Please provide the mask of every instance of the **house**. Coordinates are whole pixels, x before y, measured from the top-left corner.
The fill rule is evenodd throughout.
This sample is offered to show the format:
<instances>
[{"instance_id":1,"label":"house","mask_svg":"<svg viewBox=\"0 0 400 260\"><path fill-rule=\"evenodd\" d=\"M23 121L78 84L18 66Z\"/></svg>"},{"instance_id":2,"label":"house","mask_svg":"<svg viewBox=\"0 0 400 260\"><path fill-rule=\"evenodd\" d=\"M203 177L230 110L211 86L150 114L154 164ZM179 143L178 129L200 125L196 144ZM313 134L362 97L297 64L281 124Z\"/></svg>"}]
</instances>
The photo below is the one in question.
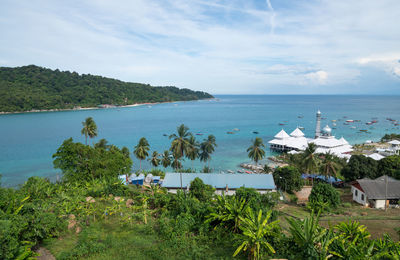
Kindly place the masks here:
<instances>
[{"instance_id":1,"label":"house","mask_svg":"<svg viewBox=\"0 0 400 260\"><path fill-rule=\"evenodd\" d=\"M216 194L234 195L237 188L243 187L256 189L261 194L277 190L273 179L272 174L234 174L212 173L166 173L166 174L161 186L167 188L169 192L176 193L180 189L187 189L190 187L190 183L196 178L200 178L205 184L210 185L216 189Z\"/></svg>"},{"instance_id":2,"label":"house","mask_svg":"<svg viewBox=\"0 0 400 260\"><path fill-rule=\"evenodd\" d=\"M400 181L397 180L385 175L377 178L375 180L367 179L369 178L360 179L352 183L351 187L351 191L353 196L353 200L360 204L374 208L385 208L385 200L387 206L393 205L397 205L400 198Z\"/></svg>"}]
</instances>

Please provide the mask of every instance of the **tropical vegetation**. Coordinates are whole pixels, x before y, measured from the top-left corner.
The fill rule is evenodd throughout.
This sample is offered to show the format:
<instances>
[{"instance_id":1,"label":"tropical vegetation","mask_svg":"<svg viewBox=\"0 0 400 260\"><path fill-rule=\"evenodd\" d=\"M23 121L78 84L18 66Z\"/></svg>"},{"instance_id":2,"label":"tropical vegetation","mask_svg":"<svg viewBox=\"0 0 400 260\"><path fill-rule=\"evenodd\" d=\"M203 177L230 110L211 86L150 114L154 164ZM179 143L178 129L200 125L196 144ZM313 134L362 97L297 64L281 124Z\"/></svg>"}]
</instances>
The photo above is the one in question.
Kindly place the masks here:
<instances>
[{"instance_id":1,"label":"tropical vegetation","mask_svg":"<svg viewBox=\"0 0 400 260\"><path fill-rule=\"evenodd\" d=\"M80 74L73 72L48 69L33 65L12 68L6 67L0 67L0 112L16 112L36 110L63 109L72 109L78 107L96 107L101 104L122 105L128 105L137 103L182 101L212 98L213 96L204 92L178 88L170 86L166 87L154 87L147 84L123 82L119 80L87 74Z\"/></svg>"}]
</instances>

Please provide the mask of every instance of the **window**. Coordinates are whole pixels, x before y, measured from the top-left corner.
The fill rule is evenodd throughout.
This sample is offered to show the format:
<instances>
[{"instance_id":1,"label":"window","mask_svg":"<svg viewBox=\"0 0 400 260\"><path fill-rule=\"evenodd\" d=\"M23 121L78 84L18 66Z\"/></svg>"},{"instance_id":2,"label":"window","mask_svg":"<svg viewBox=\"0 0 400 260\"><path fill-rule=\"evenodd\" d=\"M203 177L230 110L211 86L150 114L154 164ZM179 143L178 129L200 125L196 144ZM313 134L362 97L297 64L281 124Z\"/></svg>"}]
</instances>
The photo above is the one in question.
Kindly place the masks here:
<instances>
[{"instance_id":1,"label":"window","mask_svg":"<svg viewBox=\"0 0 400 260\"><path fill-rule=\"evenodd\" d=\"M361 194L361 200L364 201L364 194Z\"/></svg>"},{"instance_id":2,"label":"window","mask_svg":"<svg viewBox=\"0 0 400 260\"><path fill-rule=\"evenodd\" d=\"M356 198L358 195L358 190L356 188L355 193Z\"/></svg>"}]
</instances>

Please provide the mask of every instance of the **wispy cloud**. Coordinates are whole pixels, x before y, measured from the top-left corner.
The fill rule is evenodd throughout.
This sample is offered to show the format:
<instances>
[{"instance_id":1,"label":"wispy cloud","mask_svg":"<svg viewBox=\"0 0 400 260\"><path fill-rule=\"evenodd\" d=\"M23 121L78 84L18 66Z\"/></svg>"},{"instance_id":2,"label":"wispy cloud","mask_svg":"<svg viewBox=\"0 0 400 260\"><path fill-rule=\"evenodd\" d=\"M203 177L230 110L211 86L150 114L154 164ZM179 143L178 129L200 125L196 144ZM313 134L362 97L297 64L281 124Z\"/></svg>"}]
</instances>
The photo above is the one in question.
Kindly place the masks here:
<instances>
[{"instance_id":1,"label":"wispy cloud","mask_svg":"<svg viewBox=\"0 0 400 260\"><path fill-rule=\"evenodd\" d=\"M366 69L381 71L380 77L385 77L385 84L399 85L399 71L400 35L398 24L400 20L400 2L396 0L366 1L272 1L230 1L226 0L196 1L173 0L167 1L127 0L111 1L99 0L54 2L49 0L27 1L4 0L0 12L0 60L3 66L34 64L84 73L99 74L128 81L143 82L158 85L174 85L218 93L352 93L359 91L357 84L365 84L362 78ZM383 86L379 91L386 92Z\"/></svg>"}]
</instances>

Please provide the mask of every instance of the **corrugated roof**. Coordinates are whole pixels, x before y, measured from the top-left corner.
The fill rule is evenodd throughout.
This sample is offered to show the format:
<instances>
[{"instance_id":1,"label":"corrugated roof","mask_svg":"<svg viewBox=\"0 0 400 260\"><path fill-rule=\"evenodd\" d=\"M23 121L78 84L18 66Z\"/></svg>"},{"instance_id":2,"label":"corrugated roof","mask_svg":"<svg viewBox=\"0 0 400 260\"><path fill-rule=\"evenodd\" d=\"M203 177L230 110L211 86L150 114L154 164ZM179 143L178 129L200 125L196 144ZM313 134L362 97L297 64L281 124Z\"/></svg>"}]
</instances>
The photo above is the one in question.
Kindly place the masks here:
<instances>
[{"instance_id":1,"label":"corrugated roof","mask_svg":"<svg viewBox=\"0 0 400 260\"><path fill-rule=\"evenodd\" d=\"M357 181L360 185L366 194L369 200L370 199L399 199L400 197L400 181L394 179L390 177L384 176L380 176L382 177L379 177L374 180L362 179ZM386 177L387 179L387 188L386 185ZM386 194L386 187L387 189L387 197Z\"/></svg>"},{"instance_id":2,"label":"corrugated roof","mask_svg":"<svg viewBox=\"0 0 400 260\"><path fill-rule=\"evenodd\" d=\"M242 187L259 189L266 190L271 190L276 189L272 174L231 174L209 173L168 173L167 172L161 187L172 188L180 188L181 186L180 175L182 175L182 187L185 188L191 184L189 183L197 177L203 180L204 183L212 186L219 189L225 189L228 184L228 189L236 189Z\"/></svg>"}]
</instances>

